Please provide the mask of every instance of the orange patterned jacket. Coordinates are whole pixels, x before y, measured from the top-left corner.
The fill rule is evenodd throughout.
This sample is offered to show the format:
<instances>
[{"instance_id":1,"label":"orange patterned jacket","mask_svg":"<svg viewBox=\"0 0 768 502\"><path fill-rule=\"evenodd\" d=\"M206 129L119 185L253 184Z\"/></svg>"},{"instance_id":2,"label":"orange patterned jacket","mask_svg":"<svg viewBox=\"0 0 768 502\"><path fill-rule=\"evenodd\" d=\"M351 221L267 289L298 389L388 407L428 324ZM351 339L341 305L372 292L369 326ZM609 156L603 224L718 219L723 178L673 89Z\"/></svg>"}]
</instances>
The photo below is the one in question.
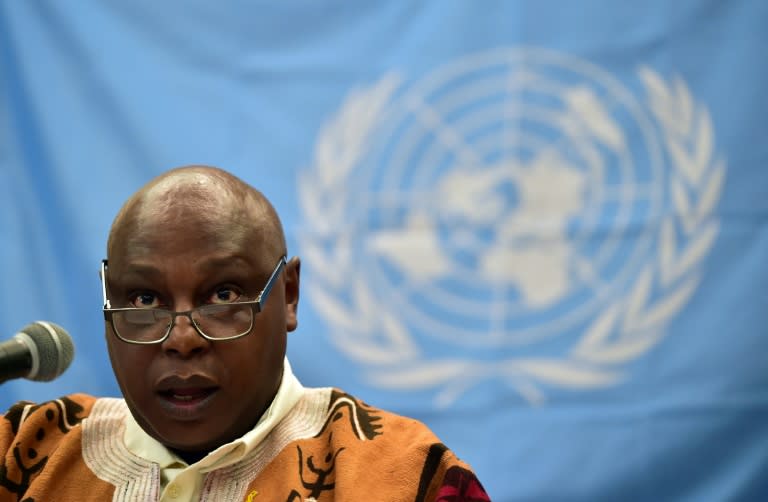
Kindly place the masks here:
<instances>
[{"instance_id":1,"label":"orange patterned jacket","mask_svg":"<svg viewBox=\"0 0 768 502\"><path fill-rule=\"evenodd\" d=\"M200 501L274 501L281 502L332 501L485 502L490 500L469 466L448 450L426 426L417 421L376 409L336 389L304 389L304 395L287 415L256 448L237 463L205 474ZM0 502L105 501L156 501L160 494L160 471L158 466L129 452L123 444L124 419L129 412L123 400L75 394L41 404L17 403L0 420Z\"/></svg>"}]
</instances>

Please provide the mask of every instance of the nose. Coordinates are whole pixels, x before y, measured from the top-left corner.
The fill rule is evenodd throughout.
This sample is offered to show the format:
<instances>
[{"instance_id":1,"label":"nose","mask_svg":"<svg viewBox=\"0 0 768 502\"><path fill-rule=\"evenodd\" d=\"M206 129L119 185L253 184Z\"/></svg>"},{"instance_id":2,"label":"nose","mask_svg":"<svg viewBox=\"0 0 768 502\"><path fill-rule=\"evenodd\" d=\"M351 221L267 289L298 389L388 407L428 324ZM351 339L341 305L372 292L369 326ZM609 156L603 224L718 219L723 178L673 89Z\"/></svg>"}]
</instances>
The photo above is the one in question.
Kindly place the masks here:
<instances>
[{"instance_id":1,"label":"nose","mask_svg":"<svg viewBox=\"0 0 768 502\"><path fill-rule=\"evenodd\" d=\"M175 317L171 331L168 336L162 343L163 351L167 354L186 359L198 355L205 353L209 348L211 342L202 336L195 327L189 314L185 315L182 314Z\"/></svg>"}]
</instances>

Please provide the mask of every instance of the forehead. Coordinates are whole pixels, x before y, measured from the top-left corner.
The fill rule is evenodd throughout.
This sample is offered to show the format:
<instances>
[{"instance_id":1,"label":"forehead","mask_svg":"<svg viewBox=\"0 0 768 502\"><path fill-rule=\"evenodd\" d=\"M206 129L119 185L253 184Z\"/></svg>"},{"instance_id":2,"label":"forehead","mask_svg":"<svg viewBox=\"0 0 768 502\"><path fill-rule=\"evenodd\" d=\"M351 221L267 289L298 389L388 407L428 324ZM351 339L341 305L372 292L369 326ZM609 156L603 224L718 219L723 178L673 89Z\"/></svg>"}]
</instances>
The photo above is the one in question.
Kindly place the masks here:
<instances>
[{"instance_id":1,"label":"forehead","mask_svg":"<svg viewBox=\"0 0 768 502\"><path fill-rule=\"evenodd\" d=\"M211 254L253 255L257 257L269 248L266 244L264 235L255 229L250 229L241 225L215 226L206 226L192 220L170 224L143 228L139 231L126 235L123 246L117 246L110 258L115 261L152 256L164 256L169 257L194 254L200 255Z\"/></svg>"},{"instance_id":2,"label":"forehead","mask_svg":"<svg viewBox=\"0 0 768 502\"><path fill-rule=\"evenodd\" d=\"M120 262L153 257L171 257L191 252L199 256L206 253L227 253L252 257L257 265L262 261L271 263L285 252L281 227L276 215L262 195L244 185L195 172L185 173L157 180L129 199L113 225L108 245L110 267L119 266Z\"/></svg>"},{"instance_id":3,"label":"forehead","mask_svg":"<svg viewBox=\"0 0 768 502\"><path fill-rule=\"evenodd\" d=\"M118 266L123 262L129 263L150 258L170 258L183 256L230 255L251 256L254 261L258 262L261 255L269 254L270 233L267 227L258 221L235 212L226 212L209 207L202 206L195 208L182 209L178 207L160 211L143 211L117 231L116 236L109 251L109 260L112 267Z\"/></svg>"}]
</instances>

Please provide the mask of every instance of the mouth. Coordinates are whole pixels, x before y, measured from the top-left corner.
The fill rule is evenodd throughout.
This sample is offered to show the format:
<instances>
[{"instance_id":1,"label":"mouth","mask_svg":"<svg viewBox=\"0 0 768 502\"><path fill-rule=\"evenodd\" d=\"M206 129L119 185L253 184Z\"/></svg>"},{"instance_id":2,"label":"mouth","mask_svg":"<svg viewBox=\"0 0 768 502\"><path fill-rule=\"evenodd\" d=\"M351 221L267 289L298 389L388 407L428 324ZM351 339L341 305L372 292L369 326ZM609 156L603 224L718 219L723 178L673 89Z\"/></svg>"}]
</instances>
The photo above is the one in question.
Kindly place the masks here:
<instances>
[{"instance_id":1,"label":"mouth","mask_svg":"<svg viewBox=\"0 0 768 502\"><path fill-rule=\"evenodd\" d=\"M184 377L172 375L160 380L156 386L156 394L159 398L160 405L171 417L182 420L192 420L201 418L210 404L215 398L220 388L213 380L204 376L194 375L190 377Z\"/></svg>"},{"instance_id":2,"label":"mouth","mask_svg":"<svg viewBox=\"0 0 768 502\"><path fill-rule=\"evenodd\" d=\"M159 391L158 393L161 398L179 405L186 405L198 403L203 401L214 394L218 389L215 387L211 387L207 388L175 388Z\"/></svg>"}]
</instances>

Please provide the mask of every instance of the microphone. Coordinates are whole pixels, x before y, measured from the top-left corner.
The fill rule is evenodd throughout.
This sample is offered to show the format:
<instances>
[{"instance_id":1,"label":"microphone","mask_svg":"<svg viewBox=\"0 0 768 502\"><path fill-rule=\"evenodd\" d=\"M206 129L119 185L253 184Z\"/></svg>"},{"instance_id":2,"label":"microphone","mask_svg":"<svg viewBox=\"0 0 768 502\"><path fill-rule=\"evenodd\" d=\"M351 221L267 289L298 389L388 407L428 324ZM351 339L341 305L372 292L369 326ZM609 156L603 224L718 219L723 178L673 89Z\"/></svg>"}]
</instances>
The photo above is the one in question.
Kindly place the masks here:
<instances>
[{"instance_id":1,"label":"microphone","mask_svg":"<svg viewBox=\"0 0 768 502\"><path fill-rule=\"evenodd\" d=\"M72 339L65 329L53 323L42 321L37 321L26 326L10 340L0 343L0 384L8 380L18 378L25 378L35 381L49 381L58 377L68 368L74 357L74 347Z\"/></svg>"}]
</instances>

